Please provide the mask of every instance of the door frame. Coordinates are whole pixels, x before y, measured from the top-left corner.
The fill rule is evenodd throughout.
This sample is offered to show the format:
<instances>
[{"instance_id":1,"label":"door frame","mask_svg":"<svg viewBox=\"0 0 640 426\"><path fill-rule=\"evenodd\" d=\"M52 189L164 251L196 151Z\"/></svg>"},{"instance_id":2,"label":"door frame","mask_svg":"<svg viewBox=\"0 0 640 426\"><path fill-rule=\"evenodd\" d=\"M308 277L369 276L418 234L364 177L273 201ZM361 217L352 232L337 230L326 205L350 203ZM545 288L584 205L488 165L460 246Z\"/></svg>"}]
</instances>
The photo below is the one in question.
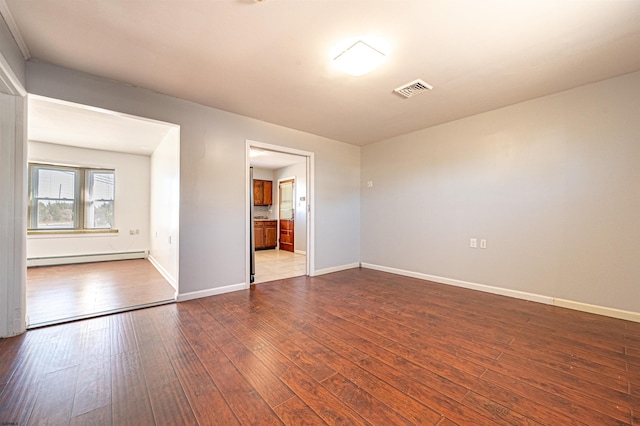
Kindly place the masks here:
<instances>
[{"instance_id":1,"label":"door frame","mask_svg":"<svg viewBox=\"0 0 640 426\"><path fill-rule=\"evenodd\" d=\"M314 153L312 152L246 139L245 144L245 238L245 289L250 288L250 258L249 251L251 247L251 235L250 228L251 224L250 209L250 191L253 191L250 180L250 149L255 148L282 153L295 155L306 157L306 183L307 193L306 197L307 219L306 236L307 234L306 253L306 276L315 276L315 252L314 248L315 244L314 221L315 217L314 210L315 206L314 201L315 194L314 187Z\"/></svg>"},{"instance_id":2,"label":"door frame","mask_svg":"<svg viewBox=\"0 0 640 426\"><path fill-rule=\"evenodd\" d=\"M23 333L26 329L26 211L27 118L27 92L4 55L0 51L0 93L3 94L0 107L5 113L0 115L0 152L0 163L3 173L0 183L0 202L2 213L0 217L0 270L7 272L0 274L0 338L8 337Z\"/></svg>"},{"instance_id":3,"label":"door frame","mask_svg":"<svg viewBox=\"0 0 640 426\"><path fill-rule=\"evenodd\" d=\"M277 187L278 189L276 193L277 194L276 201L277 206L278 204L277 215L277 226L278 244L277 246L280 250L280 183L286 181L292 180L294 182L293 189L293 197L292 202L295 207L296 194L296 190L295 186L296 182L296 177L292 176L293 177L288 177L282 178L277 180ZM294 213L293 217L294 225L294 253L295 251L295 215L297 210L294 206ZM307 222L308 225L308 219Z\"/></svg>"}]
</instances>

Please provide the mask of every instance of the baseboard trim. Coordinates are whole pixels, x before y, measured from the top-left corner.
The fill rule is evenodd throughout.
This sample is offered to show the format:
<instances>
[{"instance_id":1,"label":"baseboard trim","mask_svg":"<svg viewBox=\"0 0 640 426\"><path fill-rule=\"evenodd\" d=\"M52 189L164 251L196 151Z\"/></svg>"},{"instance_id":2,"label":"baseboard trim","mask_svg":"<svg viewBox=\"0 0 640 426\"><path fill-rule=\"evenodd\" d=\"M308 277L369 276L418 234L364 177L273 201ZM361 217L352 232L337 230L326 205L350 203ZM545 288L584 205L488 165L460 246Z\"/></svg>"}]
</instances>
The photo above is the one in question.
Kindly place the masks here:
<instances>
[{"instance_id":1,"label":"baseboard trim","mask_svg":"<svg viewBox=\"0 0 640 426\"><path fill-rule=\"evenodd\" d=\"M165 270L154 257L150 254L149 253L148 259L149 261L155 268L176 291L177 291L178 288L177 283L174 277Z\"/></svg>"},{"instance_id":2,"label":"baseboard trim","mask_svg":"<svg viewBox=\"0 0 640 426\"><path fill-rule=\"evenodd\" d=\"M128 252L112 253L91 254L81 255L57 256L29 258L27 260L27 267L42 266L48 266L97 262L121 260L143 259L147 257L147 250L143 251Z\"/></svg>"},{"instance_id":3,"label":"baseboard trim","mask_svg":"<svg viewBox=\"0 0 640 426\"><path fill-rule=\"evenodd\" d=\"M294 253L302 255L306 255L306 251L302 250L295 250Z\"/></svg>"},{"instance_id":4,"label":"baseboard trim","mask_svg":"<svg viewBox=\"0 0 640 426\"><path fill-rule=\"evenodd\" d=\"M616 318L640 323L640 313L638 312L628 311L595 305L574 301L556 298L554 301L554 305L570 309Z\"/></svg>"},{"instance_id":5,"label":"baseboard trim","mask_svg":"<svg viewBox=\"0 0 640 426\"><path fill-rule=\"evenodd\" d=\"M640 322L640 313L601 306L594 305L568 300L555 298L548 296L508 289L442 277L404 270L367 263L361 263L362 268L371 269L424 280L495 294L566 308L636 322Z\"/></svg>"},{"instance_id":6,"label":"baseboard trim","mask_svg":"<svg viewBox=\"0 0 640 426\"><path fill-rule=\"evenodd\" d=\"M203 290L193 292L178 294L176 300L179 302L217 295L246 289L247 287L244 282L239 284L237 284Z\"/></svg>"},{"instance_id":7,"label":"baseboard trim","mask_svg":"<svg viewBox=\"0 0 640 426\"><path fill-rule=\"evenodd\" d=\"M351 263L353 264L349 264L332 267L316 270L314 271L312 276L317 276L332 273L360 267L360 263Z\"/></svg>"}]
</instances>

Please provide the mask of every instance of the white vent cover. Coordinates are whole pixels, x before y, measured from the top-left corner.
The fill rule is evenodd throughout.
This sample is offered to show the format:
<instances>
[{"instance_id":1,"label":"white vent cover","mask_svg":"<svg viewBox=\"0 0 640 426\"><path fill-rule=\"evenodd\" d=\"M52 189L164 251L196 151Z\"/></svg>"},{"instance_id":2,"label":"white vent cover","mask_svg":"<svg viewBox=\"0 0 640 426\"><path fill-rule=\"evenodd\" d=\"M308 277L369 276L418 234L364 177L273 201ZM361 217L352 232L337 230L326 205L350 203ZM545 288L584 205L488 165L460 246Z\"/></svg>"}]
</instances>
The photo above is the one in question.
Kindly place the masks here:
<instances>
[{"instance_id":1,"label":"white vent cover","mask_svg":"<svg viewBox=\"0 0 640 426\"><path fill-rule=\"evenodd\" d=\"M416 94L421 93L428 90L432 90L433 88L432 86L420 79L416 79L418 80L413 81L395 89L393 91L407 98L408 98Z\"/></svg>"}]
</instances>

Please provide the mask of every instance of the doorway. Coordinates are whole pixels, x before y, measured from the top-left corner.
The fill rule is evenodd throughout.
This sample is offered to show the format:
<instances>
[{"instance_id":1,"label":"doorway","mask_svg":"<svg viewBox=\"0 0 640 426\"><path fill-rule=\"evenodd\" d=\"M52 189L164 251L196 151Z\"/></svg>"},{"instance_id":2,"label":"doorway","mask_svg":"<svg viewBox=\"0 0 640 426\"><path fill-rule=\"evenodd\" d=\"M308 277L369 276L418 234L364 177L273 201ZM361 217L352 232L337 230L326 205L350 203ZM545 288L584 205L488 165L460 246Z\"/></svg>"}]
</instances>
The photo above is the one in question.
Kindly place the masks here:
<instances>
[{"instance_id":1,"label":"doorway","mask_svg":"<svg viewBox=\"0 0 640 426\"><path fill-rule=\"evenodd\" d=\"M279 232L279 249L290 252L295 252L295 210L294 206L295 192L295 178L278 181L278 205L279 216L278 220Z\"/></svg>"},{"instance_id":2,"label":"doorway","mask_svg":"<svg viewBox=\"0 0 640 426\"><path fill-rule=\"evenodd\" d=\"M247 231L247 288L251 282L258 283L299 276L312 275L314 261L313 254L313 153L247 140L247 195L254 193L254 181L270 182L273 191L271 205L261 205L247 196L247 211L246 215ZM272 246L254 248L254 242L262 243L266 239L260 235L261 229L270 229L270 226L277 226L277 239Z\"/></svg>"},{"instance_id":3,"label":"doorway","mask_svg":"<svg viewBox=\"0 0 640 426\"><path fill-rule=\"evenodd\" d=\"M180 129L177 125L41 96L28 95L28 124L27 159L30 165L27 189L27 262L26 305L29 328L174 301L178 292L179 180ZM50 219L51 203L67 210L64 221ZM98 217L102 209L108 212Z\"/></svg>"}]
</instances>

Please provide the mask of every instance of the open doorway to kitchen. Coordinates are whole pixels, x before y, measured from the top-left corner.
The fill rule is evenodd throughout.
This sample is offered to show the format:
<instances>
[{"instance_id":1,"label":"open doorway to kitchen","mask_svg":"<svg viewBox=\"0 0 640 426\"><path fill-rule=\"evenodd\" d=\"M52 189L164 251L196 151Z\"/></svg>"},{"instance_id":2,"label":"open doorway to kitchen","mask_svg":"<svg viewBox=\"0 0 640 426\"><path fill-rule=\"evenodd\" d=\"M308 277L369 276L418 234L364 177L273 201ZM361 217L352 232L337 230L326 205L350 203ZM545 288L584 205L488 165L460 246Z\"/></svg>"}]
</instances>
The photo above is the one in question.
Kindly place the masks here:
<instances>
[{"instance_id":1,"label":"open doorway to kitchen","mask_svg":"<svg viewBox=\"0 0 640 426\"><path fill-rule=\"evenodd\" d=\"M247 245L248 249L247 274L247 285L312 274L313 257L312 208L313 153L250 141L247 141Z\"/></svg>"},{"instance_id":2,"label":"open doorway to kitchen","mask_svg":"<svg viewBox=\"0 0 640 426\"><path fill-rule=\"evenodd\" d=\"M178 285L179 183L180 126L173 124L30 94L28 98L27 191L27 257L26 308L29 328L175 301Z\"/></svg>"}]
</instances>

